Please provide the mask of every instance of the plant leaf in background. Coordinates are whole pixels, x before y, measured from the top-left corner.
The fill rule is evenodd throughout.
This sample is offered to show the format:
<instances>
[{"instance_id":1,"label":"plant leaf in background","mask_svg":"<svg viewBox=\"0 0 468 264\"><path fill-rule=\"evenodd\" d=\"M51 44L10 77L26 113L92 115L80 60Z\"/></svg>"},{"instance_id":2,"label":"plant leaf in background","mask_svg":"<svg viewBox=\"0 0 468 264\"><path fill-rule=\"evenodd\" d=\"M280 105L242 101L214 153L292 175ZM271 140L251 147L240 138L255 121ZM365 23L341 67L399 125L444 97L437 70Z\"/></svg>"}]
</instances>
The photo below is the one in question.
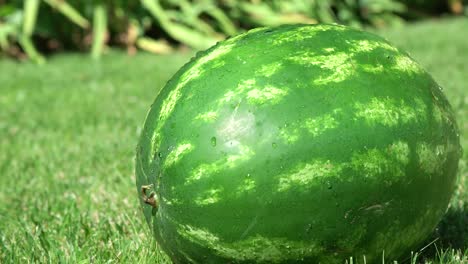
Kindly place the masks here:
<instances>
[{"instance_id":1,"label":"plant leaf in background","mask_svg":"<svg viewBox=\"0 0 468 264\"><path fill-rule=\"evenodd\" d=\"M30 59L40 64L44 63L46 61L43 57L36 49L34 45L32 40L32 36L36 22L40 0L24 0L24 6L23 23L21 35L18 37L18 41Z\"/></svg>"},{"instance_id":2,"label":"plant leaf in background","mask_svg":"<svg viewBox=\"0 0 468 264\"><path fill-rule=\"evenodd\" d=\"M271 6L267 4L263 3L253 4L246 2L240 4L240 9L246 13L247 13L249 18L253 23L264 26L275 26L283 24L302 23L309 23L307 24L317 23L317 20L310 18L305 15L298 12L284 13L276 10Z\"/></svg>"},{"instance_id":3,"label":"plant leaf in background","mask_svg":"<svg viewBox=\"0 0 468 264\"><path fill-rule=\"evenodd\" d=\"M94 7L93 22L93 39L91 53L93 58L97 59L101 56L105 43L105 38L107 27L107 15L106 8L103 4L99 4Z\"/></svg>"},{"instance_id":4,"label":"plant leaf in background","mask_svg":"<svg viewBox=\"0 0 468 264\"><path fill-rule=\"evenodd\" d=\"M16 39L19 33L23 15L23 10L15 7L14 5L8 4L0 5L0 51L7 52L10 46L10 39Z\"/></svg>"},{"instance_id":5,"label":"plant leaf in background","mask_svg":"<svg viewBox=\"0 0 468 264\"><path fill-rule=\"evenodd\" d=\"M141 0L143 5L152 15L160 24L167 32L173 38L194 48L201 49L207 48L217 41L215 39L209 36L206 36L201 33L183 25L176 23L172 22L167 14L160 5L159 0Z\"/></svg>"},{"instance_id":6,"label":"plant leaf in background","mask_svg":"<svg viewBox=\"0 0 468 264\"><path fill-rule=\"evenodd\" d=\"M36 22L39 4L41 2L38 0L25 0L24 3L24 10L25 12L23 20L23 34L27 36L31 36L33 32Z\"/></svg>"},{"instance_id":7,"label":"plant leaf in background","mask_svg":"<svg viewBox=\"0 0 468 264\"><path fill-rule=\"evenodd\" d=\"M89 28L90 24L88 20L81 15L74 7L69 4L64 0L44 0L44 3L45 2L51 6L56 9L71 21L77 25L84 29Z\"/></svg>"},{"instance_id":8,"label":"plant leaf in background","mask_svg":"<svg viewBox=\"0 0 468 264\"><path fill-rule=\"evenodd\" d=\"M43 61L41 54L64 50L90 51L93 58L99 58L107 45L125 47L130 55L140 49L155 53L166 53L174 51L177 46L186 46L196 49L204 49L227 36L231 36L252 28L262 26L272 26L291 23L338 23L360 28L365 27L383 27L402 23L406 20L419 19L450 12L454 14L468 13L468 1L460 0L290 0L222 0L114 0L0 0L0 54L21 58L26 56L37 62Z\"/></svg>"},{"instance_id":9,"label":"plant leaf in background","mask_svg":"<svg viewBox=\"0 0 468 264\"><path fill-rule=\"evenodd\" d=\"M172 52L173 50L171 46L165 41L161 40L160 41L156 40L146 37L141 37L136 41L136 45L140 48L147 51L158 54L167 54Z\"/></svg>"},{"instance_id":10,"label":"plant leaf in background","mask_svg":"<svg viewBox=\"0 0 468 264\"><path fill-rule=\"evenodd\" d=\"M227 15L219 8L214 4L209 1L205 1L206 6L205 9L206 13L212 17L214 19L215 19L220 28L226 35L231 36L236 35L238 32L237 28Z\"/></svg>"}]
</instances>

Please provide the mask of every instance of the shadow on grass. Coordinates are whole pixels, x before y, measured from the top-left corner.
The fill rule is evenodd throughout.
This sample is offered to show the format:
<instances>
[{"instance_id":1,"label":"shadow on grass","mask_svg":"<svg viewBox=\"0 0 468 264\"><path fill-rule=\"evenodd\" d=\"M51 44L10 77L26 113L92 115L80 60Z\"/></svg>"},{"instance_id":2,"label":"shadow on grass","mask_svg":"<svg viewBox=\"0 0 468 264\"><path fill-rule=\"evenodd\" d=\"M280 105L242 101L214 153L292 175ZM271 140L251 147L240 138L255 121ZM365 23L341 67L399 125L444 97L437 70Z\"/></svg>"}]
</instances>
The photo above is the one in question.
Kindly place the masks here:
<instances>
[{"instance_id":1,"label":"shadow on grass","mask_svg":"<svg viewBox=\"0 0 468 264\"><path fill-rule=\"evenodd\" d=\"M455 249L466 249L468 246L468 206L466 204L462 207L455 208L451 207L441 221L438 226L435 233L440 238L439 240L442 246L446 247L450 246Z\"/></svg>"},{"instance_id":2,"label":"shadow on grass","mask_svg":"<svg viewBox=\"0 0 468 264\"><path fill-rule=\"evenodd\" d=\"M462 252L468 250L468 207L466 204L459 207L450 207L439 223L437 227L430 237L421 245L421 251L417 263L426 263L423 261L437 259L449 249L459 250Z\"/></svg>"}]
</instances>

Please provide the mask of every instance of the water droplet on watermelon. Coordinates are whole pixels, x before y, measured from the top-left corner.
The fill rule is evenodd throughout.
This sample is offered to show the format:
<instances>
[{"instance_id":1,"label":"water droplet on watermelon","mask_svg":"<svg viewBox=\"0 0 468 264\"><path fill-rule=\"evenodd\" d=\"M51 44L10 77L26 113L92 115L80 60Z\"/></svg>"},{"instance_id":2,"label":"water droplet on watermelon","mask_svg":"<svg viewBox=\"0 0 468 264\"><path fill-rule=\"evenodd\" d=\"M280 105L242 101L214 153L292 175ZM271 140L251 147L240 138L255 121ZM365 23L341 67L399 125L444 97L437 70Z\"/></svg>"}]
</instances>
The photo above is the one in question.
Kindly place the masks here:
<instances>
[{"instance_id":1,"label":"water droplet on watermelon","mask_svg":"<svg viewBox=\"0 0 468 264\"><path fill-rule=\"evenodd\" d=\"M214 148L216 146L217 142L216 136L215 138L214 135L211 139L211 144Z\"/></svg>"},{"instance_id":2,"label":"water droplet on watermelon","mask_svg":"<svg viewBox=\"0 0 468 264\"><path fill-rule=\"evenodd\" d=\"M163 157L161 156L163 156L161 152L158 152L158 157L161 158Z\"/></svg>"},{"instance_id":3,"label":"water droplet on watermelon","mask_svg":"<svg viewBox=\"0 0 468 264\"><path fill-rule=\"evenodd\" d=\"M248 177L251 177L251 174L249 173L248 172L246 176Z\"/></svg>"},{"instance_id":4,"label":"water droplet on watermelon","mask_svg":"<svg viewBox=\"0 0 468 264\"><path fill-rule=\"evenodd\" d=\"M332 189L332 185L330 181L325 182L327 183L327 187L328 189Z\"/></svg>"},{"instance_id":5,"label":"water droplet on watermelon","mask_svg":"<svg viewBox=\"0 0 468 264\"><path fill-rule=\"evenodd\" d=\"M274 141L272 144L273 149L274 148L278 147L277 146L277 145Z\"/></svg>"}]
</instances>

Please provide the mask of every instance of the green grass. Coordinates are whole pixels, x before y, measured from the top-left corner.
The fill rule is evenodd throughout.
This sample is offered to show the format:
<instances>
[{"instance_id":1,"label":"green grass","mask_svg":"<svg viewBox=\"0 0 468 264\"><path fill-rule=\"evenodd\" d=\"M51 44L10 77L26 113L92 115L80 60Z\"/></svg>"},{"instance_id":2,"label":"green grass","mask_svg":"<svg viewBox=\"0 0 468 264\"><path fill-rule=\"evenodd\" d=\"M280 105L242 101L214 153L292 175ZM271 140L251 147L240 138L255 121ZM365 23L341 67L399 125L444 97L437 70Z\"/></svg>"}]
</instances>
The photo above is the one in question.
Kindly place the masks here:
<instances>
[{"instance_id":1,"label":"green grass","mask_svg":"<svg viewBox=\"0 0 468 264\"><path fill-rule=\"evenodd\" d=\"M168 262L154 242L139 210L138 197L134 183L133 162L136 143L146 112L158 91L170 77L192 54L181 54L166 56L154 56L143 54L131 57L119 52L111 52L99 62L93 61L82 55L62 55L51 58L45 66L0 60L0 263L48 262L93 263L111 262L161 263ZM444 89L457 115L464 149L468 149L468 92L466 82L468 67L468 42L464 33L468 25L468 19L458 19L439 22L428 22L381 33L394 43L406 49L431 72ZM438 239L421 253L413 253L412 263L462 263L468 260L468 222L467 151L465 151L460 167L458 187L445 217L425 244ZM363 263L358 259L355 263Z\"/></svg>"}]
</instances>

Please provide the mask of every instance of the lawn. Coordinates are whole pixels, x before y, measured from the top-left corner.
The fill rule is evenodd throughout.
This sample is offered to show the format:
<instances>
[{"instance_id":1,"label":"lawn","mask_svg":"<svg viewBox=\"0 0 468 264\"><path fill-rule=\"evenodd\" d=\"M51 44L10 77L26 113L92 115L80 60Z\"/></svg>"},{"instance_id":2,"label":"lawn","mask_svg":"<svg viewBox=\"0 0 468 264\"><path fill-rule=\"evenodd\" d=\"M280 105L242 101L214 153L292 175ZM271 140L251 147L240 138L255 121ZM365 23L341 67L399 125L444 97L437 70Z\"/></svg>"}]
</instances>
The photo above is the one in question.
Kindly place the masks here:
<instances>
[{"instance_id":1,"label":"lawn","mask_svg":"<svg viewBox=\"0 0 468 264\"><path fill-rule=\"evenodd\" d=\"M140 212L133 171L135 147L146 113L159 90L170 77L193 54L189 52L163 56L157 56L141 53L131 56L111 50L101 61L94 61L81 54L70 54L51 57L45 66L4 60L0 64L0 263L18 263L33 262L100 263L105 262L164 263L168 262L153 240ZM468 19L453 19L424 23L378 32L397 45L404 48L426 68L442 86L456 113L463 149L468 150L468 87L465 83L468 75L468 41L464 33L468 27ZM467 150L460 164L458 185L449 210L426 244L438 238L436 242L427 247L415 261L431 263L461 263L468 260L468 183Z\"/></svg>"}]
</instances>

